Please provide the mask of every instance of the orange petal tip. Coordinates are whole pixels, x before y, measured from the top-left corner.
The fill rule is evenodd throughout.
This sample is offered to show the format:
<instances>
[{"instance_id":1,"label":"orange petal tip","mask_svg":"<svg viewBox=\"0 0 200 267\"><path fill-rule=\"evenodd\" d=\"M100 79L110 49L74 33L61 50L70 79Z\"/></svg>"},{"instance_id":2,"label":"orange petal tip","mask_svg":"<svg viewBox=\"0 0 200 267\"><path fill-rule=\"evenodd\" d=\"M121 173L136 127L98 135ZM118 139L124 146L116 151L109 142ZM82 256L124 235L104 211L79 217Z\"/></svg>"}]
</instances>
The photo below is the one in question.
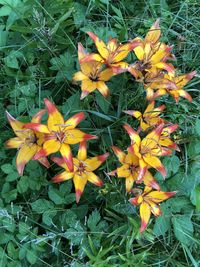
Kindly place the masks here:
<instances>
[{"instance_id":1,"label":"orange petal tip","mask_svg":"<svg viewBox=\"0 0 200 267\"><path fill-rule=\"evenodd\" d=\"M82 193L82 191L78 189L77 191L76 189L76 203L79 203Z\"/></svg>"},{"instance_id":2,"label":"orange petal tip","mask_svg":"<svg viewBox=\"0 0 200 267\"><path fill-rule=\"evenodd\" d=\"M84 140L89 140L98 139L98 136L87 134L84 135Z\"/></svg>"},{"instance_id":3,"label":"orange petal tip","mask_svg":"<svg viewBox=\"0 0 200 267\"><path fill-rule=\"evenodd\" d=\"M46 107L49 113L52 113L56 111L57 110L55 105L49 100L46 98L45 97L44 102Z\"/></svg>"},{"instance_id":4,"label":"orange petal tip","mask_svg":"<svg viewBox=\"0 0 200 267\"><path fill-rule=\"evenodd\" d=\"M102 155L98 156L98 161L99 159L102 163L103 162L108 158L110 154L108 152Z\"/></svg>"}]
</instances>

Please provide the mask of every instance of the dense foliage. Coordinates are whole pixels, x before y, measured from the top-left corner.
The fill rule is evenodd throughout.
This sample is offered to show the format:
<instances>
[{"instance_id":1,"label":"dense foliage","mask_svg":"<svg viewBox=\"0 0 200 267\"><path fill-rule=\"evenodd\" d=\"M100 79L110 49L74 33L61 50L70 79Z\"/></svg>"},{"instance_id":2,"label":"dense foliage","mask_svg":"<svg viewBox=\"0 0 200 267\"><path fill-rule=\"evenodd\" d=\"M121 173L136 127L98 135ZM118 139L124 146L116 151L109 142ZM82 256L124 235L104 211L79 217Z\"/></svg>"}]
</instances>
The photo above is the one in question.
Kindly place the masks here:
<instances>
[{"instance_id":1,"label":"dense foliage","mask_svg":"<svg viewBox=\"0 0 200 267\"><path fill-rule=\"evenodd\" d=\"M109 81L110 96L106 99L98 92L88 95L85 99L80 100L81 91L79 86L72 82L73 74L79 70L77 55L77 46L80 41L90 52L94 44L85 32L92 31L105 41L110 37L117 37L122 43L137 36L144 36L157 17L161 17L162 41L175 45L173 51L177 58L176 65L182 74L199 69L199 34L200 20L198 16L200 9L197 1L143 1L134 3L128 0L118 1L54 1L50 0L40 1L2 0L0 10L1 97L0 109L1 115L0 119L3 130L0 134L0 139L2 148L0 154L1 162L0 225L0 266L178 266L198 266L200 262L199 256L200 186L200 159L199 81L197 76L185 87L193 99L192 104L182 98L177 106L171 97L165 96L157 100L158 105L166 104L164 118L180 126L174 137L181 150L162 160L167 170L167 176L165 182L160 174L155 175L163 191L178 191L177 196L160 205L164 216L151 220L148 229L141 235L139 230L140 220L136 208L129 203L123 180L106 174L118 166L118 162L110 146L115 145L125 149L130 141L128 135L124 135L123 123L130 123L134 129L138 127L138 122L121 111L131 109L144 111L147 105L142 85L134 82L133 77L127 73L123 73ZM32 161L27 164L24 174L20 177L16 169L16 151L6 149L4 144L13 134L5 116L5 110L21 121L29 122L31 117L43 107L43 98L52 99L67 118L83 110L88 115L79 127L85 132L99 136L99 140L90 140L88 147L89 157L105 153L109 151L111 155L104 164L96 172L104 182L104 186L99 188L87 185L78 205L77 205L72 181L53 185L49 180L61 170L54 162L47 171L37 161ZM79 145L75 145L72 152L76 155Z\"/></svg>"}]
</instances>

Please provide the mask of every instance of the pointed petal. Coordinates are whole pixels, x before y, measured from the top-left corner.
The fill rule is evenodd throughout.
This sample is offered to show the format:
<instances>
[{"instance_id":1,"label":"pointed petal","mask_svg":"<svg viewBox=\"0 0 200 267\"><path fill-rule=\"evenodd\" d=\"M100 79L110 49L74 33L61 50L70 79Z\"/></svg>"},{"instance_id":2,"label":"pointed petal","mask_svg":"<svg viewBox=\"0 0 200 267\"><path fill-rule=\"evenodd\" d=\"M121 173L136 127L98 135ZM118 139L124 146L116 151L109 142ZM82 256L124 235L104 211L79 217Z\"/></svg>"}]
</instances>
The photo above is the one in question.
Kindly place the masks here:
<instances>
[{"instance_id":1,"label":"pointed petal","mask_svg":"<svg viewBox=\"0 0 200 267\"><path fill-rule=\"evenodd\" d=\"M99 78L100 81L106 81L111 80L109 79L113 76L113 72L111 68L108 68L104 70L100 73Z\"/></svg>"},{"instance_id":2,"label":"pointed petal","mask_svg":"<svg viewBox=\"0 0 200 267\"><path fill-rule=\"evenodd\" d=\"M109 54L106 44L101 40L93 33L91 32L87 32L87 33L94 42L99 53L104 59L107 59L109 55Z\"/></svg>"},{"instance_id":3,"label":"pointed petal","mask_svg":"<svg viewBox=\"0 0 200 267\"><path fill-rule=\"evenodd\" d=\"M126 192L130 192L133 186L135 180L131 174L130 176L128 176L125 180L125 182Z\"/></svg>"},{"instance_id":4,"label":"pointed petal","mask_svg":"<svg viewBox=\"0 0 200 267\"><path fill-rule=\"evenodd\" d=\"M47 110L43 109L41 110L35 114L32 118L31 122L34 123L40 123L41 121L42 116L47 112L45 111Z\"/></svg>"},{"instance_id":5,"label":"pointed petal","mask_svg":"<svg viewBox=\"0 0 200 267\"><path fill-rule=\"evenodd\" d=\"M73 129L65 131L65 138L64 143L67 144L76 144L81 142L84 141L92 139L96 139L99 137L95 136L92 135L88 134L87 134L77 129Z\"/></svg>"},{"instance_id":6,"label":"pointed petal","mask_svg":"<svg viewBox=\"0 0 200 267\"><path fill-rule=\"evenodd\" d=\"M124 128L128 133L130 137L130 138L133 142L134 143L139 147L141 142L141 141L140 137L136 131L127 124L123 125Z\"/></svg>"},{"instance_id":7,"label":"pointed petal","mask_svg":"<svg viewBox=\"0 0 200 267\"><path fill-rule=\"evenodd\" d=\"M150 205L150 209L154 216L158 217L158 216L162 215L161 209L160 209L159 205L155 203L152 201L148 200L148 204Z\"/></svg>"},{"instance_id":8,"label":"pointed petal","mask_svg":"<svg viewBox=\"0 0 200 267\"><path fill-rule=\"evenodd\" d=\"M24 144L24 140L23 140L18 137L14 137L16 138L12 138L6 141L5 144L7 148L19 148Z\"/></svg>"},{"instance_id":9,"label":"pointed petal","mask_svg":"<svg viewBox=\"0 0 200 267\"><path fill-rule=\"evenodd\" d=\"M192 98L189 93L188 93L184 90L178 90L179 95L184 98L188 100L190 102L192 102Z\"/></svg>"},{"instance_id":10,"label":"pointed petal","mask_svg":"<svg viewBox=\"0 0 200 267\"><path fill-rule=\"evenodd\" d=\"M157 19L151 27L147 34L146 33L145 42L149 42L155 44L157 41L158 43L159 37L160 39L161 33L160 26L159 25L160 19Z\"/></svg>"},{"instance_id":11,"label":"pointed petal","mask_svg":"<svg viewBox=\"0 0 200 267\"><path fill-rule=\"evenodd\" d=\"M23 138L26 131L23 127L24 125L25 124L17 120L13 117L12 117L10 113L6 111L6 115L9 122L12 128L15 133L16 136L21 137Z\"/></svg>"},{"instance_id":12,"label":"pointed petal","mask_svg":"<svg viewBox=\"0 0 200 267\"><path fill-rule=\"evenodd\" d=\"M87 53L85 49L81 43L79 41L78 46L78 57L79 61L87 55Z\"/></svg>"},{"instance_id":13,"label":"pointed petal","mask_svg":"<svg viewBox=\"0 0 200 267\"><path fill-rule=\"evenodd\" d=\"M159 139L164 127L164 123L161 124L152 131L142 140L141 145L142 146L148 146L150 148L154 148L156 143L158 143Z\"/></svg>"},{"instance_id":14,"label":"pointed petal","mask_svg":"<svg viewBox=\"0 0 200 267\"><path fill-rule=\"evenodd\" d=\"M26 129L30 129L34 131L36 131L42 133L50 133L50 132L47 126L42 124L36 123L31 123L33 122L29 123L28 123L24 125L25 130Z\"/></svg>"},{"instance_id":15,"label":"pointed petal","mask_svg":"<svg viewBox=\"0 0 200 267\"><path fill-rule=\"evenodd\" d=\"M156 181L152 175L149 171L146 171L145 175L144 173L144 177L143 180L145 185L149 187L151 187L159 191L160 191L160 187L158 183Z\"/></svg>"},{"instance_id":16,"label":"pointed petal","mask_svg":"<svg viewBox=\"0 0 200 267\"><path fill-rule=\"evenodd\" d=\"M88 142L84 141L80 143L78 153L78 157L77 155L78 160L83 161L85 161L87 157L87 143Z\"/></svg>"},{"instance_id":17,"label":"pointed petal","mask_svg":"<svg viewBox=\"0 0 200 267\"><path fill-rule=\"evenodd\" d=\"M49 116L47 122L48 127L50 131L60 131L61 127L64 123L64 121L63 117L60 112L59 112L54 104L47 99L45 97L44 102L46 107L48 111Z\"/></svg>"},{"instance_id":18,"label":"pointed petal","mask_svg":"<svg viewBox=\"0 0 200 267\"><path fill-rule=\"evenodd\" d=\"M119 177L126 178L130 176L131 175L130 168L129 170L130 165L128 164L123 164L122 166L117 168L117 176Z\"/></svg>"},{"instance_id":19,"label":"pointed petal","mask_svg":"<svg viewBox=\"0 0 200 267\"><path fill-rule=\"evenodd\" d=\"M73 172L74 170L73 157L70 146L67 144L63 143L61 146L60 151L61 154L68 167L70 172Z\"/></svg>"},{"instance_id":20,"label":"pointed petal","mask_svg":"<svg viewBox=\"0 0 200 267\"><path fill-rule=\"evenodd\" d=\"M86 171L93 171L95 170L108 158L109 154L110 153L106 153L104 154L99 156L93 157L89 159L85 160L86 167Z\"/></svg>"},{"instance_id":21,"label":"pointed petal","mask_svg":"<svg viewBox=\"0 0 200 267\"><path fill-rule=\"evenodd\" d=\"M142 202L142 204L140 206L140 211L141 223L140 232L142 233L146 228L149 222L151 214L151 211L149 206L146 202Z\"/></svg>"},{"instance_id":22,"label":"pointed petal","mask_svg":"<svg viewBox=\"0 0 200 267\"><path fill-rule=\"evenodd\" d=\"M39 164L41 164L45 167L47 168L51 168L49 167L51 166L47 158L45 157L43 157L37 160L41 163Z\"/></svg>"},{"instance_id":23,"label":"pointed petal","mask_svg":"<svg viewBox=\"0 0 200 267\"><path fill-rule=\"evenodd\" d=\"M51 179L51 182L55 183L62 182L63 182L70 179L74 176L74 173L73 172L69 172L65 171L55 176Z\"/></svg>"},{"instance_id":24,"label":"pointed petal","mask_svg":"<svg viewBox=\"0 0 200 267\"><path fill-rule=\"evenodd\" d=\"M80 176L76 174L74 175L73 180L75 188L76 194L76 202L78 203L83 192L86 184L87 182L87 177L83 172L82 176Z\"/></svg>"},{"instance_id":25,"label":"pointed petal","mask_svg":"<svg viewBox=\"0 0 200 267\"><path fill-rule=\"evenodd\" d=\"M159 203L167 199L172 197L177 193L176 191L170 192L154 191L152 191L146 195L145 198L146 199L148 199L156 203Z\"/></svg>"},{"instance_id":26,"label":"pointed petal","mask_svg":"<svg viewBox=\"0 0 200 267\"><path fill-rule=\"evenodd\" d=\"M106 83L102 81L98 81L97 84L97 88L98 90L105 98L109 96L109 90L106 84L104 84Z\"/></svg>"},{"instance_id":27,"label":"pointed petal","mask_svg":"<svg viewBox=\"0 0 200 267\"><path fill-rule=\"evenodd\" d=\"M65 130L74 129L85 117L85 116L84 112L79 112L81 113L78 113L73 116L67 120L65 122L65 126L66 124Z\"/></svg>"},{"instance_id":28,"label":"pointed petal","mask_svg":"<svg viewBox=\"0 0 200 267\"><path fill-rule=\"evenodd\" d=\"M125 113L134 117L139 120L142 116L142 113L138 111L132 110L128 110L126 111L122 111Z\"/></svg>"},{"instance_id":29,"label":"pointed petal","mask_svg":"<svg viewBox=\"0 0 200 267\"><path fill-rule=\"evenodd\" d=\"M138 180L136 181L140 183L143 179L148 167L148 165L143 159L139 159L139 166L140 166L138 175L137 179Z\"/></svg>"},{"instance_id":30,"label":"pointed petal","mask_svg":"<svg viewBox=\"0 0 200 267\"><path fill-rule=\"evenodd\" d=\"M116 146L111 146L112 149L115 154L118 158L121 163L123 163L125 159L126 155L123 151Z\"/></svg>"},{"instance_id":31,"label":"pointed petal","mask_svg":"<svg viewBox=\"0 0 200 267\"><path fill-rule=\"evenodd\" d=\"M43 148L39 151L38 151L34 157L34 160L38 160L39 158L48 156L48 155L59 151L60 150L60 146L61 146L60 142L55 139L50 139L52 140L48 140L43 144Z\"/></svg>"},{"instance_id":32,"label":"pointed petal","mask_svg":"<svg viewBox=\"0 0 200 267\"><path fill-rule=\"evenodd\" d=\"M168 71L168 72L173 74L175 70L173 65L172 64L168 64L164 62L161 62L157 63L153 66L159 69L163 69L167 71Z\"/></svg>"},{"instance_id":33,"label":"pointed petal","mask_svg":"<svg viewBox=\"0 0 200 267\"><path fill-rule=\"evenodd\" d=\"M106 60L105 59L104 57L99 55L100 54L92 53L85 56L85 57L80 60L80 64L82 65L82 64L90 62L95 61L102 63Z\"/></svg>"},{"instance_id":34,"label":"pointed petal","mask_svg":"<svg viewBox=\"0 0 200 267\"><path fill-rule=\"evenodd\" d=\"M84 72L79 71L75 73L73 77L73 81L81 81L86 80L89 78L84 74L82 73Z\"/></svg>"},{"instance_id":35,"label":"pointed petal","mask_svg":"<svg viewBox=\"0 0 200 267\"><path fill-rule=\"evenodd\" d=\"M167 173L166 175L166 170L164 166L162 164L160 160L156 157L155 156L147 157L144 156L143 158L145 162L153 168L154 168L161 173L163 177L166 177Z\"/></svg>"},{"instance_id":36,"label":"pointed petal","mask_svg":"<svg viewBox=\"0 0 200 267\"><path fill-rule=\"evenodd\" d=\"M51 160L59 166L65 169L69 172L69 170L66 163L64 159L60 157L51 157Z\"/></svg>"},{"instance_id":37,"label":"pointed petal","mask_svg":"<svg viewBox=\"0 0 200 267\"><path fill-rule=\"evenodd\" d=\"M103 185L103 181L95 174L92 172L88 172L87 175L87 180L92 183L98 186L102 186Z\"/></svg>"},{"instance_id":38,"label":"pointed petal","mask_svg":"<svg viewBox=\"0 0 200 267\"><path fill-rule=\"evenodd\" d=\"M35 154L37 150L37 146L38 145L34 144L30 146L24 145L22 146L18 153L16 160L16 164L18 172L22 177L24 169L24 168L27 162L31 160Z\"/></svg>"}]
</instances>

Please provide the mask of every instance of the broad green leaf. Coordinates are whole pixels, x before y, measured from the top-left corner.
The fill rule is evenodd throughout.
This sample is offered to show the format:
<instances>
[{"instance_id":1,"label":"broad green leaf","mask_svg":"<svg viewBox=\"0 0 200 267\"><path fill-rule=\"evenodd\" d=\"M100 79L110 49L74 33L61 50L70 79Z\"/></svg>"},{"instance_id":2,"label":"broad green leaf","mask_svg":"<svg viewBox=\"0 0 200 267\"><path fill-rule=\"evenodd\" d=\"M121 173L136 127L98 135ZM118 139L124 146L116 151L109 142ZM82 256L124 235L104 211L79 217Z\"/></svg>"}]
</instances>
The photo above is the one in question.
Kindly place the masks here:
<instances>
[{"instance_id":1,"label":"broad green leaf","mask_svg":"<svg viewBox=\"0 0 200 267\"><path fill-rule=\"evenodd\" d=\"M45 199L44 199L41 198L37 200L32 203L31 204L32 210L38 213L42 213L46 211L54 208L54 207L53 203Z\"/></svg>"},{"instance_id":2,"label":"broad green leaf","mask_svg":"<svg viewBox=\"0 0 200 267\"><path fill-rule=\"evenodd\" d=\"M6 174L9 174L13 172L13 166L11 164L7 163L8 164L4 164L1 166L1 170Z\"/></svg>"},{"instance_id":3,"label":"broad green leaf","mask_svg":"<svg viewBox=\"0 0 200 267\"><path fill-rule=\"evenodd\" d=\"M161 207L162 213L162 215L157 218L156 218L153 230L153 232L156 236L160 236L160 235L164 236L168 230L169 230L171 225L170 222L171 216L171 212L168 208L166 204L167 203L163 203Z\"/></svg>"},{"instance_id":4,"label":"broad green leaf","mask_svg":"<svg viewBox=\"0 0 200 267\"><path fill-rule=\"evenodd\" d=\"M200 211L200 185L198 185L191 193L191 198L190 196L191 202L194 203L192 204L196 206L197 211Z\"/></svg>"},{"instance_id":5,"label":"broad green leaf","mask_svg":"<svg viewBox=\"0 0 200 267\"><path fill-rule=\"evenodd\" d=\"M21 194L25 193L28 189L29 185L29 178L26 176L22 176L18 182L17 185L17 189L20 194Z\"/></svg>"},{"instance_id":6,"label":"broad green leaf","mask_svg":"<svg viewBox=\"0 0 200 267\"><path fill-rule=\"evenodd\" d=\"M200 119L197 119L196 121L195 128L195 132L198 133L196 134L200 136Z\"/></svg>"},{"instance_id":7,"label":"broad green leaf","mask_svg":"<svg viewBox=\"0 0 200 267\"><path fill-rule=\"evenodd\" d=\"M60 191L52 186L50 186L48 191L48 195L51 200L56 204L58 204L56 205L62 204L64 203L64 199L63 195L59 192Z\"/></svg>"},{"instance_id":8,"label":"broad green leaf","mask_svg":"<svg viewBox=\"0 0 200 267\"><path fill-rule=\"evenodd\" d=\"M35 264L38 259L37 254L38 253L34 250L31 250L29 249L26 254L26 258L30 264Z\"/></svg>"},{"instance_id":9,"label":"broad green leaf","mask_svg":"<svg viewBox=\"0 0 200 267\"><path fill-rule=\"evenodd\" d=\"M186 215L177 215L172 218L172 222L174 231L174 233L177 239L182 243L186 245L190 245L192 243L193 239L193 225L190 217Z\"/></svg>"}]
</instances>

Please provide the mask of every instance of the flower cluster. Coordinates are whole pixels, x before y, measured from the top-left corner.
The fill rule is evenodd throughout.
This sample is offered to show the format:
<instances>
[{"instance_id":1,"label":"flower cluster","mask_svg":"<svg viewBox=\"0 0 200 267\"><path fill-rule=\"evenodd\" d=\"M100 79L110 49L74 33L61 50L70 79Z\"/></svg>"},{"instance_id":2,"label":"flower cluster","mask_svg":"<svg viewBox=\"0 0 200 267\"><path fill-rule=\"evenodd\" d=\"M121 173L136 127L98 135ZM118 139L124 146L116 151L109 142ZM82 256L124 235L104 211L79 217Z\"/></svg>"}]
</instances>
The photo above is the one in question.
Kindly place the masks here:
<instances>
[{"instance_id":1,"label":"flower cluster","mask_svg":"<svg viewBox=\"0 0 200 267\"><path fill-rule=\"evenodd\" d=\"M124 44L119 44L116 38L110 39L107 44L100 40L98 36L91 32L86 32L94 42L97 49L98 53L94 53L88 54L80 42L78 46L78 55L81 71L74 74L73 81L81 81L81 91L82 89L81 100L96 89L106 98L109 94L109 90L105 82L109 81L113 75L117 75L123 72L130 72L136 80L138 82L142 83L146 92L148 101L152 101L161 96L168 94L170 94L178 103L180 96L192 101L191 96L182 88L195 76L196 71L182 75L176 75L177 72L174 66L167 61L175 61L175 57L171 52L173 46L170 46L160 41L161 32L158 19L152 26L144 39L138 37ZM125 59L132 51L137 59L135 62L131 63L126 62Z\"/></svg>"},{"instance_id":2,"label":"flower cluster","mask_svg":"<svg viewBox=\"0 0 200 267\"><path fill-rule=\"evenodd\" d=\"M144 39L138 37L124 44L119 44L116 38L110 39L107 44L92 32L88 32L89 37L94 41L98 52L89 54L82 45L78 43L78 58L81 70L74 74L73 81L81 81L81 100L96 89L106 98L109 94L109 90L106 84L112 77L124 72L128 72L132 74L136 81L142 83L146 92L148 105L143 113L136 110L123 111L140 122L137 132L129 125L125 123L124 128L129 135L131 142L126 148L126 153L116 146L111 147L121 166L107 174L115 175L119 178L125 178L126 191L135 195L129 200L132 205L140 205L141 232L145 231L150 219L151 213L157 216L161 215L159 203L175 195L177 192L163 192L153 175L152 170L157 171L165 178L166 170L161 161L161 157L171 155L174 150L179 151L179 148L170 135L178 128L178 124L173 124L162 118L161 114L166 107L163 105L156 107L155 99L169 93L178 103L180 96L192 101L191 96L182 88L196 75L195 71L182 75L177 75L177 71L170 61L174 61L175 57L171 52L173 47L160 41L161 32L158 19L152 26ZM61 182L72 179L75 187L76 199L78 203L88 181L98 186L104 185L102 181L94 172L108 157L109 153L89 158L87 156L87 141L98 137L83 132L76 127L84 119L85 114L81 112L66 120L53 103L46 99L44 101L46 108L38 112L32 119L30 123L23 123L15 119L7 112L7 116L11 126L17 137L9 139L6 144L8 148L18 148L16 163L18 172L22 176L26 163L30 160L37 160L46 167L51 167L47 157L51 154L59 152L61 156L50 159L65 170L51 179L53 183ZM136 55L137 61L129 63L124 59L132 52ZM74 158L70 146L75 144L79 144L78 154ZM48 113L47 124L41 124L42 115Z\"/></svg>"},{"instance_id":3,"label":"flower cluster","mask_svg":"<svg viewBox=\"0 0 200 267\"><path fill-rule=\"evenodd\" d=\"M37 160L49 169L50 165L47 156L53 153L60 152L61 158L55 157L51 159L66 170L66 171L56 176L51 180L54 182L58 182L65 181L69 179L73 179L76 192L76 199L78 203L87 181L99 186L103 184L101 180L92 172L96 169L105 161L109 154L107 153L93 158L87 159L86 141L97 138L96 136L87 134L76 128L79 123L83 120L85 116L83 112L81 112L66 120L63 117L54 104L47 99L44 100L46 108L40 111L32 118L31 122L26 124L16 120L7 112L7 116L11 126L17 137L9 139L5 145L9 148L17 148L18 152L16 160L17 169L20 175L23 175L23 171L26 163L32 159ZM79 143L80 143L77 159L73 157L70 146ZM41 124L41 120L42 116L47 110L48 116L47 124Z\"/></svg>"}]
</instances>

